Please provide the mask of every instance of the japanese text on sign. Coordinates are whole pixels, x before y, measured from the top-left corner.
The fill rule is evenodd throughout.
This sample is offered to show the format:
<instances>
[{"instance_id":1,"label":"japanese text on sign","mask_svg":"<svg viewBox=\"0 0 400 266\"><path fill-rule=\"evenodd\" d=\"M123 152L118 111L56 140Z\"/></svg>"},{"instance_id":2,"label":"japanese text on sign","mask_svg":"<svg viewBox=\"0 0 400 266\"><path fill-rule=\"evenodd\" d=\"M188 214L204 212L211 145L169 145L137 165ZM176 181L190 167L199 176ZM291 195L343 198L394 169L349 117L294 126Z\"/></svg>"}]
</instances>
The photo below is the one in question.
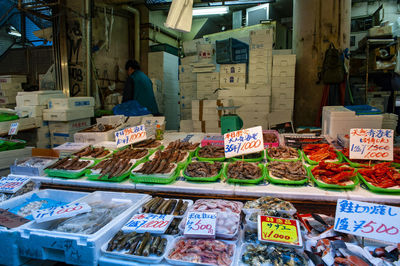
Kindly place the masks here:
<instances>
[{"instance_id":1,"label":"japanese text on sign","mask_svg":"<svg viewBox=\"0 0 400 266\"><path fill-rule=\"evenodd\" d=\"M118 148L121 147L131 144L139 142L145 140L147 137L144 125L138 125L140 126L131 127L115 132L115 138L116 144Z\"/></svg>"},{"instance_id":2,"label":"japanese text on sign","mask_svg":"<svg viewBox=\"0 0 400 266\"><path fill-rule=\"evenodd\" d=\"M186 221L184 235L190 235L200 237L215 237L216 229L216 224L217 214L212 212L189 212Z\"/></svg>"},{"instance_id":3,"label":"japanese text on sign","mask_svg":"<svg viewBox=\"0 0 400 266\"><path fill-rule=\"evenodd\" d=\"M132 232L145 233L143 232L157 233L161 234L164 233L170 224L174 217L173 215L152 214L144 213L134 215L127 223L126 223L122 229L123 232Z\"/></svg>"},{"instance_id":4,"label":"japanese text on sign","mask_svg":"<svg viewBox=\"0 0 400 266\"><path fill-rule=\"evenodd\" d=\"M30 220L26 219L25 218L10 212L9 211L4 209L0 209L0 226L3 226L9 228L14 228L18 227L23 224L30 222Z\"/></svg>"},{"instance_id":5,"label":"japanese text on sign","mask_svg":"<svg viewBox=\"0 0 400 266\"><path fill-rule=\"evenodd\" d=\"M14 177L9 176L2 178L0 181L0 192L7 193L15 193L20 189L28 182L30 181L30 178L20 177Z\"/></svg>"},{"instance_id":6,"label":"japanese text on sign","mask_svg":"<svg viewBox=\"0 0 400 266\"><path fill-rule=\"evenodd\" d=\"M244 154L249 154L259 152L264 150L263 136L262 131L262 126L255 127L236 131L235 131L224 134L224 143L225 157L229 158Z\"/></svg>"},{"instance_id":7,"label":"japanese text on sign","mask_svg":"<svg viewBox=\"0 0 400 266\"><path fill-rule=\"evenodd\" d=\"M8 135L12 136L10 135L16 135L18 132L19 123L17 122L15 122L11 124L10 127L8 134Z\"/></svg>"},{"instance_id":8,"label":"japanese text on sign","mask_svg":"<svg viewBox=\"0 0 400 266\"><path fill-rule=\"evenodd\" d=\"M394 134L393 130L385 129L370 129L356 128L350 130L350 159L382 160L389 161L393 160L393 142Z\"/></svg>"},{"instance_id":9,"label":"japanese text on sign","mask_svg":"<svg viewBox=\"0 0 400 266\"><path fill-rule=\"evenodd\" d=\"M86 203L72 203L70 204L66 204L61 206L44 209L35 211L32 215L36 222L39 223L57 219L73 217L79 214L89 212L91 211L91 207Z\"/></svg>"},{"instance_id":10,"label":"japanese text on sign","mask_svg":"<svg viewBox=\"0 0 400 266\"><path fill-rule=\"evenodd\" d=\"M400 208L389 206L342 199L338 199L336 210L334 230L337 231L360 236L396 243L400 243L400 226L399 222L400 216Z\"/></svg>"},{"instance_id":11,"label":"japanese text on sign","mask_svg":"<svg viewBox=\"0 0 400 266\"><path fill-rule=\"evenodd\" d=\"M261 241L278 243L300 247L302 246L302 239L300 233L300 229L298 221L289 219L273 217L260 215L258 218L258 239Z\"/></svg>"}]
</instances>

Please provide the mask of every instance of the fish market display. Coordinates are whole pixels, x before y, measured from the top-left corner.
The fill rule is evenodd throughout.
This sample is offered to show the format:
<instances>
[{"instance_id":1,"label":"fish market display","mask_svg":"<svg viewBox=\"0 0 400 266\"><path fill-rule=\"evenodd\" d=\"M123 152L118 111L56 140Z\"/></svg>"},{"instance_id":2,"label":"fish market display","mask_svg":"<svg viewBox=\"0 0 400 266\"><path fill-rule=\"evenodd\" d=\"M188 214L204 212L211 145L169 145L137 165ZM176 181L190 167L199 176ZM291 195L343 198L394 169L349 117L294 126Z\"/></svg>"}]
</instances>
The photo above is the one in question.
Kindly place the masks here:
<instances>
[{"instance_id":1,"label":"fish market display","mask_svg":"<svg viewBox=\"0 0 400 266\"><path fill-rule=\"evenodd\" d=\"M218 175L222 167L222 163L218 162L213 163L205 162L190 162L192 163L188 164L185 170L185 174L188 176L193 177L212 177Z\"/></svg>"},{"instance_id":2,"label":"fish market display","mask_svg":"<svg viewBox=\"0 0 400 266\"><path fill-rule=\"evenodd\" d=\"M153 139L148 139L141 142L134 144L133 145L134 148L156 148L160 146L161 146L161 142L157 140Z\"/></svg>"},{"instance_id":3,"label":"fish market display","mask_svg":"<svg viewBox=\"0 0 400 266\"><path fill-rule=\"evenodd\" d=\"M263 132L263 142L266 143L274 143L278 142L278 140L276 134L272 133Z\"/></svg>"},{"instance_id":4,"label":"fish market display","mask_svg":"<svg viewBox=\"0 0 400 266\"><path fill-rule=\"evenodd\" d=\"M177 149L167 149L163 151L161 151L156 153L154 159L158 159L159 156L161 160L166 160L168 163L181 162L188 156L188 152Z\"/></svg>"},{"instance_id":5,"label":"fish market display","mask_svg":"<svg viewBox=\"0 0 400 266\"><path fill-rule=\"evenodd\" d=\"M131 159L122 159L115 157L111 158L113 159L108 159L102 161L92 168L92 174L95 174L97 169L98 174L100 174L99 178L101 178L107 175L109 179L119 176L127 172L133 165L133 163L129 160Z\"/></svg>"},{"instance_id":6,"label":"fish market display","mask_svg":"<svg viewBox=\"0 0 400 266\"><path fill-rule=\"evenodd\" d=\"M301 161L285 162L273 161L268 164L268 170L270 171L269 173L272 177L276 177L284 179L294 180L295 181L302 180L307 178L307 173L305 168Z\"/></svg>"},{"instance_id":7,"label":"fish market display","mask_svg":"<svg viewBox=\"0 0 400 266\"><path fill-rule=\"evenodd\" d=\"M50 230L61 232L72 233L87 234L91 234L95 233L108 223L119 215L129 207L129 203L97 202L92 203L88 203L91 207L91 211L86 213L79 214L73 217L66 219L60 219L60 222L52 226Z\"/></svg>"},{"instance_id":8,"label":"fish market display","mask_svg":"<svg viewBox=\"0 0 400 266\"><path fill-rule=\"evenodd\" d=\"M142 164L141 168L135 171L135 172L149 175L150 174L167 174L171 172L176 166L175 164L169 163L167 159L161 159L160 150L158 150L154 159L146 162Z\"/></svg>"},{"instance_id":9,"label":"fish market display","mask_svg":"<svg viewBox=\"0 0 400 266\"><path fill-rule=\"evenodd\" d=\"M312 173L315 178L324 182L324 183L337 185L344 186L348 185L349 182L354 182L350 179L356 175L354 169L346 166L343 164L321 162L311 170Z\"/></svg>"},{"instance_id":10,"label":"fish market display","mask_svg":"<svg viewBox=\"0 0 400 266\"><path fill-rule=\"evenodd\" d=\"M307 260L301 255L293 248L280 247L280 246L264 244L248 244L245 248L241 258L242 262L247 265L252 265L256 266L261 265L269 265L292 266L299 266L308 265Z\"/></svg>"},{"instance_id":11,"label":"fish market display","mask_svg":"<svg viewBox=\"0 0 400 266\"><path fill-rule=\"evenodd\" d=\"M149 152L147 149L126 148L117 152L113 155L114 158L129 159L141 159L150 153Z\"/></svg>"},{"instance_id":12,"label":"fish market display","mask_svg":"<svg viewBox=\"0 0 400 266\"><path fill-rule=\"evenodd\" d=\"M228 178L244 180L251 180L258 179L262 176L262 172L258 165L254 163L250 163L241 161L237 161L234 163L232 163L228 165L228 169L227 174Z\"/></svg>"},{"instance_id":13,"label":"fish market display","mask_svg":"<svg viewBox=\"0 0 400 266\"><path fill-rule=\"evenodd\" d=\"M207 146L201 147L198 153L199 156L205 158L223 158L225 155L224 151L224 147L208 145Z\"/></svg>"},{"instance_id":14,"label":"fish market display","mask_svg":"<svg viewBox=\"0 0 400 266\"><path fill-rule=\"evenodd\" d=\"M181 223L182 219L183 218L174 218L173 220L166 231L165 230L165 234L170 235L176 235L178 234L180 230L179 229L179 224Z\"/></svg>"},{"instance_id":15,"label":"fish market display","mask_svg":"<svg viewBox=\"0 0 400 266\"><path fill-rule=\"evenodd\" d=\"M214 265L223 265L227 266L231 264L234 255L235 245L226 243L222 241L218 240L211 240L189 239L179 239L175 244L168 255L168 259L174 260L185 261L193 263L204 263Z\"/></svg>"},{"instance_id":16,"label":"fish market display","mask_svg":"<svg viewBox=\"0 0 400 266\"><path fill-rule=\"evenodd\" d=\"M337 159L337 155L333 147L328 144L308 144L304 146L303 145L303 150L306 155L307 155L309 159L317 162L321 162L327 160L335 160Z\"/></svg>"},{"instance_id":17,"label":"fish market display","mask_svg":"<svg viewBox=\"0 0 400 266\"><path fill-rule=\"evenodd\" d=\"M35 184L33 181L29 181L20 189L14 193L0 193L0 202L13 198L17 196L19 196L31 191L35 188Z\"/></svg>"},{"instance_id":18,"label":"fish market display","mask_svg":"<svg viewBox=\"0 0 400 266\"><path fill-rule=\"evenodd\" d=\"M66 157L57 161L57 162L47 167L46 169L66 170L79 170L84 168L88 166L91 162L91 161L84 160L80 160L79 157L71 158Z\"/></svg>"},{"instance_id":19,"label":"fish market display","mask_svg":"<svg viewBox=\"0 0 400 266\"><path fill-rule=\"evenodd\" d=\"M299 156L298 151L295 149L290 147L284 146L280 146L278 147L274 147L268 148L268 156L274 159L297 159Z\"/></svg>"},{"instance_id":20,"label":"fish market display","mask_svg":"<svg viewBox=\"0 0 400 266\"><path fill-rule=\"evenodd\" d=\"M86 157L97 158L101 158L111 153L111 151L107 150L103 147L96 148L91 146L89 146L76 153L74 155L78 157Z\"/></svg>"},{"instance_id":21,"label":"fish market display","mask_svg":"<svg viewBox=\"0 0 400 266\"><path fill-rule=\"evenodd\" d=\"M147 257L151 255L154 255L159 257L162 256L165 251L167 243L167 239L161 236L154 236L147 232L142 234L134 232L124 234L122 231L119 231L109 242L107 246L107 251L111 252L114 251L126 251L123 253L127 254Z\"/></svg>"},{"instance_id":22,"label":"fish market display","mask_svg":"<svg viewBox=\"0 0 400 266\"><path fill-rule=\"evenodd\" d=\"M168 146L167 145L167 149L172 149L189 150L193 150L197 148L200 144L201 143L196 143L186 142L182 142L181 140L177 140L173 142L170 142Z\"/></svg>"},{"instance_id":23,"label":"fish market display","mask_svg":"<svg viewBox=\"0 0 400 266\"><path fill-rule=\"evenodd\" d=\"M242 207L243 207L243 203L236 201L232 201L216 199L200 199L195 202L191 208L191 211L208 212L232 212L240 214Z\"/></svg>"},{"instance_id":24,"label":"fish market display","mask_svg":"<svg viewBox=\"0 0 400 266\"><path fill-rule=\"evenodd\" d=\"M290 202L277 198L270 197L266 196L268 197L262 197L256 200L246 202L243 208L246 209L254 209L265 210L289 213L292 214L296 213L296 209L294 207Z\"/></svg>"},{"instance_id":25,"label":"fish market display","mask_svg":"<svg viewBox=\"0 0 400 266\"><path fill-rule=\"evenodd\" d=\"M165 214L168 215L170 214L179 216L184 215L188 207L189 201L184 201L180 199L179 200L175 199L164 199L160 197L156 197L154 198L153 198L143 205L142 210L143 214L144 213Z\"/></svg>"},{"instance_id":26,"label":"fish market display","mask_svg":"<svg viewBox=\"0 0 400 266\"><path fill-rule=\"evenodd\" d=\"M387 162L383 163L379 163L369 168L359 169L358 171L366 181L373 185L377 187L384 188L400 188L400 173L394 169L396 168L390 166L391 162Z\"/></svg>"}]
</instances>

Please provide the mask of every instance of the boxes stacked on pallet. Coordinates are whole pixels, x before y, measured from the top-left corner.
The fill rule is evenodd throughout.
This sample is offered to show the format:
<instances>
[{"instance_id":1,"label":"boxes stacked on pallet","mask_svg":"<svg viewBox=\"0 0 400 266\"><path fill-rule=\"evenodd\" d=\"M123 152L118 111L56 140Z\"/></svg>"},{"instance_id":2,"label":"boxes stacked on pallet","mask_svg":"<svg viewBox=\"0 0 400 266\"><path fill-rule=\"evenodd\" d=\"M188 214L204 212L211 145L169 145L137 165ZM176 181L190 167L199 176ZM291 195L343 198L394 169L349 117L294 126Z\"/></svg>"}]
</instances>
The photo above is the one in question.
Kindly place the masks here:
<instances>
[{"instance_id":1,"label":"boxes stacked on pallet","mask_svg":"<svg viewBox=\"0 0 400 266\"><path fill-rule=\"evenodd\" d=\"M193 55L191 56L187 56L181 59L181 64L179 67L179 75L180 97L179 101L180 105L180 120L186 120L191 119L191 102L193 99L197 99L197 74L193 72L193 68L192 63L197 62L197 55Z\"/></svg>"},{"instance_id":2,"label":"boxes stacked on pallet","mask_svg":"<svg viewBox=\"0 0 400 266\"><path fill-rule=\"evenodd\" d=\"M22 87L22 83L26 83L27 79L25 75L8 75L4 76L0 76L0 107L5 108L11 108L15 107L16 101L16 97L18 93L19 92L23 91Z\"/></svg>"},{"instance_id":3,"label":"boxes stacked on pallet","mask_svg":"<svg viewBox=\"0 0 400 266\"><path fill-rule=\"evenodd\" d=\"M223 106L226 102L219 100L192 100L192 121L193 131L196 132L215 133L220 132L220 118L223 112L217 109L218 106ZM188 123L190 122L185 122Z\"/></svg>"},{"instance_id":4,"label":"boxes stacked on pallet","mask_svg":"<svg viewBox=\"0 0 400 266\"><path fill-rule=\"evenodd\" d=\"M94 116L94 97L72 97L70 98L65 98L61 99L57 98L49 99L48 108L43 111L43 120L49 121L51 144L53 148L66 142L74 142L74 134L80 130L90 126L90 117Z\"/></svg>"},{"instance_id":5,"label":"boxes stacked on pallet","mask_svg":"<svg viewBox=\"0 0 400 266\"><path fill-rule=\"evenodd\" d=\"M294 85L295 81L295 75L296 55L288 54L290 55L274 55L273 58L272 85L272 105L271 112L289 112L293 115L294 103L295 89Z\"/></svg>"}]
</instances>

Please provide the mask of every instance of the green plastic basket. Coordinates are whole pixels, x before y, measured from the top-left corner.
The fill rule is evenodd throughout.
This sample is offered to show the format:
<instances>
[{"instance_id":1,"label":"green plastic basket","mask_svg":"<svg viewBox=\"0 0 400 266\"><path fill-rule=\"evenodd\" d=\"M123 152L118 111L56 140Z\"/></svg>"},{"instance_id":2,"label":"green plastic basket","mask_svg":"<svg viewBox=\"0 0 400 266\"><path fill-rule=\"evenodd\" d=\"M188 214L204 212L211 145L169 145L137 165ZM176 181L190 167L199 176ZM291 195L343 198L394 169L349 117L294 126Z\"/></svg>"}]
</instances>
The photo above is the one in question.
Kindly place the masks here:
<instances>
[{"instance_id":1,"label":"green plastic basket","mask_svg":"<svg viewBox=\"0 0 400 266\"><path fill-rule=\"evenodd\" d=\"M81 177L86 174L87 169L96 165L96 163L94 160L93 163L89 165L79 172L74 172L66 170L49 169L45 169L44 171L48 176L53 177L57 177L69 179L77 179Z\"/></svg>"},{"instance_id":2,"label":"green plastic basket","mask_svg":"<svg viewBox=\"0 0 400 266\"><path fill-rule=\"evenodd\" d=\"M86 160L103 161L101 160L107 159L113 155L116 151L117 150L104 149L110 151L110 153L105 156L100 158L86 157L81 157L81 159Z\"/></svg>"},{"instance_id":3,"label":"green plastic basket","mask_svg":"<svg viewBox=\"0 0 400 266\"><path fill-rule=\"evenodd\" d=\"M319 162L314 161L308 158L308 156L304 153L306 152L302 151L303 155L304 158L307 163L311 165L318 165ZM340 152L336 151L335 150L337 157L338 160L334 161L331 162L337 163L341 163L343 159Z\"/></svg>"},{"instance_id":4,"label":"green plastic basket","mask_svg":"<svg viewBox=\"0 0 400 266\"><path fill-rule=\"evenodd\" d=\"M400 189L399 189L381 188L373 185L366 180L360 173L357 173L358 178L362 180L364 184L368 187L370 191L377 193L387 193L396 194L400 194Z\"/></svg>"},{"instance_id":5,"label":"green plastic basket","mask_svg":"<svg viewBox=\"0 0 400 266\"><path fill-rule=\"evenodd\" d=\"M5 138L1 138L0 140L2 141L0 144L2 149L7 150L12 150L25 148L26 144L26 141L17 139L14 139L10 140Z\"/></svg>"},{"instance_id":6,"label":"green plastic basket","mask_svg":"<svg viewBox=\"0 0 400 266\"><path fill-rule=\"evenodd\" d=\"M185 171L187 167L191 162L190 162L185 165L185 166L182 173L184 178L189 181L198 182L216 182L221 176L224 168L223 164L218 174L214 176L210 177L191 177L186 175L185 172ZM215 162L213 161L209 161L207 162L212 164Z\"/></svg>"},{"instance_id":7,"label":"green plastic basket","mask_svg":"<svg viewBox=\"0 0 400 266\"><path fill-rule=\"evenodd\" d=\"M352 190L353 189L359 184L359 180L356 174L353 178L351 178L354 184L343 186L332 184L328 184L320 181L316 179L313 175L311 171L315 167L315 165L307 168L308 174L309 176L314 182L318 187L326 189L348 189Z\"/></svg>"},{"instance_id":8,"label":"green plastic basket","mask_svg":"<svg viewBox=\"0 0 400 266\"><path fill-rule=\"evenodd\" d=\"M262 175L261 176L260 178L252 180L241 180L232 178L228 178L227 174L229 163L227 163L224 167L223 174L228 183L233 183L247 185L254 185L259 183L263 181L265 178L266 173L265 172L265 168L263 164L258 164L258 166L261 170Z\"/></svg>"},{"instance_id":9,"label":"green plastic basket","mask_svg":"<svg viewBox=\"0 0 400 266\"><path fill-rule=\"evenodd\" d=\"M270 175L270 172L268 168L268 163L265 167L266 175L269 181L274 184L291 185L303 185L307 183L308 181L308 177L307 179L308 172L307 167L303 165L303 166L306 171L306 178L301 180L290 180L278 178L275 178Z\"/></svg>"},{"instance_id":10,"label":"green plastic basket","mask_svg":"<svg viewBox=\"0 0 400 266\"><path fill-rule=\"evenodd\" d=\"M222 162L225 161L226 158L225 157L215 158L209 158L201 157L198 155L200 148L200 147L196 150L195 155L199 161L218 161Z\"/></svg>"},{"instance_id":11,"label":"green plastic basket","mask_svg":"<svg viewBox=\"0 0 400 266\"><path fill-rule=\"evenodd\" d=\"M242 159L240 155L240 157L236 157L230 158L234 161L238 161L251 162L261 162L264 158L265 154L265 150L264 150L262 151L261 152L261 156L257 158L247 159Z\"/></svg>"},{"instance_id":12,"label":"green plastic basket","mask_svg":"<svg viewBox=\"0 0 400 266\"><path fill-rule=\"evenodd\" d=\"M277 159L273 158L268 155L268 150L266 150L265 153L266 153L266 157L268 160L269 161L277 161L286 162L297 161L301 160L302 156L302 152L299 150L297 150L298 154L298 158L292 159Z\"/></svg>"},{"instance_id":13,"label":"green plastic basket","mask_svg":"<svg viewBox=\"0 0 400 266\"><path fill-rule=\"evenodd\" d=\"M19 119L19 116L15 114L5 113L0 113L0 122L8 121L17 120Z\"/></svg>"},{"instance_id":14,"label":"green plastic basket","mask_svg":"<svg viewBox=\"0 0 400 266\"><path fill-rule=\"evenodd\" d=\"M176 168L171 174L170 177L160 177L149 175L138 175L133 173L132 170L141 164L137 164L131 169L130 174L130 178L133 182L138 183L152 183L163 184L167 184L171 183L176 180L176 179L179 175L181 169L180 168L178 164ZM146 161L142 162L143 163Z\"/></svg>"},{"instance_id":15,"label":"green plastic basket","mask_svg":"<svg viewBox=\"0 0 400 266\"><path fill-rule=\"evenodd\" d=\"M400 167L400 163L396 163L392 162L391 165L391 166L396 168L399 169Z\"/></svg>"},{"instance_id":16,"label":"green plastic basket","mask_svg":"<svg viewBox=\"0 0 400 266\"><path fill-rule=\"evenodd\" d=\"M108 175L101 177L103 178L98 178L102 175L98 174L89 174L91 173L90 169L86 174L86 176L88 180L94 181L113 182L117 182L115 183L121 182L128 178L130 174L132 167L129 170L123 174L119 176L114 177L110 179L109 180Z\"/></svg>"}]
</instances>

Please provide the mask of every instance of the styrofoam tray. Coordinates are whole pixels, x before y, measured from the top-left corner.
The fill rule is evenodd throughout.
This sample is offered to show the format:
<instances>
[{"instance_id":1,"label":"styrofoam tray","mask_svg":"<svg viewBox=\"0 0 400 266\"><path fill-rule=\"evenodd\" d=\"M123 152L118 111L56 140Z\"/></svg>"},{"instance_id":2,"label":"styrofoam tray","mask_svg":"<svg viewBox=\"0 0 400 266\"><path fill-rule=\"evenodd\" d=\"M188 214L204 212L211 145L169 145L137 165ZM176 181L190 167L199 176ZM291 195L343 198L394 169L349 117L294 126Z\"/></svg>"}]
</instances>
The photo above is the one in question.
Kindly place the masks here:
<instances>
[{"instance_id":1,"label":"styrofoam tray","mask_svg":"<svg viewBox=\"0 0 400 266\"><path fill-rule=\"evenodd\" d=\"M193 200L183 199L182 198L183 202L188 202L188 205L186 210L184 214L182 215L174 215L175 218L183 218L188 211L189 209L193 204ZM165 200L174 199L179 201L179 199L171 198L164 198ZM147 203L146 201L144 204L143 202L143 205ZM175 206L174 211L176 207L177 206ZM151 200L150 198L149 200Z\"/></svg>"},{"instance_id":2,"label":"styrofoam tray","mask_svg":"<svg viewBox=\"0 0 400 266\"><path fill-rule=\"evenodd\" d=\"M132 174L138 176L144 176L144 177L148 176L152 176L160 178L170 178L171 176L175 171L177 167L177 164L173 164L174 166L170 172L166 174L160 174L156 173L152 174L144 174L136 172L137 171L141 169L144 163L142 163L137 166L131 171Z\"/></svg>"}]
</instances>

